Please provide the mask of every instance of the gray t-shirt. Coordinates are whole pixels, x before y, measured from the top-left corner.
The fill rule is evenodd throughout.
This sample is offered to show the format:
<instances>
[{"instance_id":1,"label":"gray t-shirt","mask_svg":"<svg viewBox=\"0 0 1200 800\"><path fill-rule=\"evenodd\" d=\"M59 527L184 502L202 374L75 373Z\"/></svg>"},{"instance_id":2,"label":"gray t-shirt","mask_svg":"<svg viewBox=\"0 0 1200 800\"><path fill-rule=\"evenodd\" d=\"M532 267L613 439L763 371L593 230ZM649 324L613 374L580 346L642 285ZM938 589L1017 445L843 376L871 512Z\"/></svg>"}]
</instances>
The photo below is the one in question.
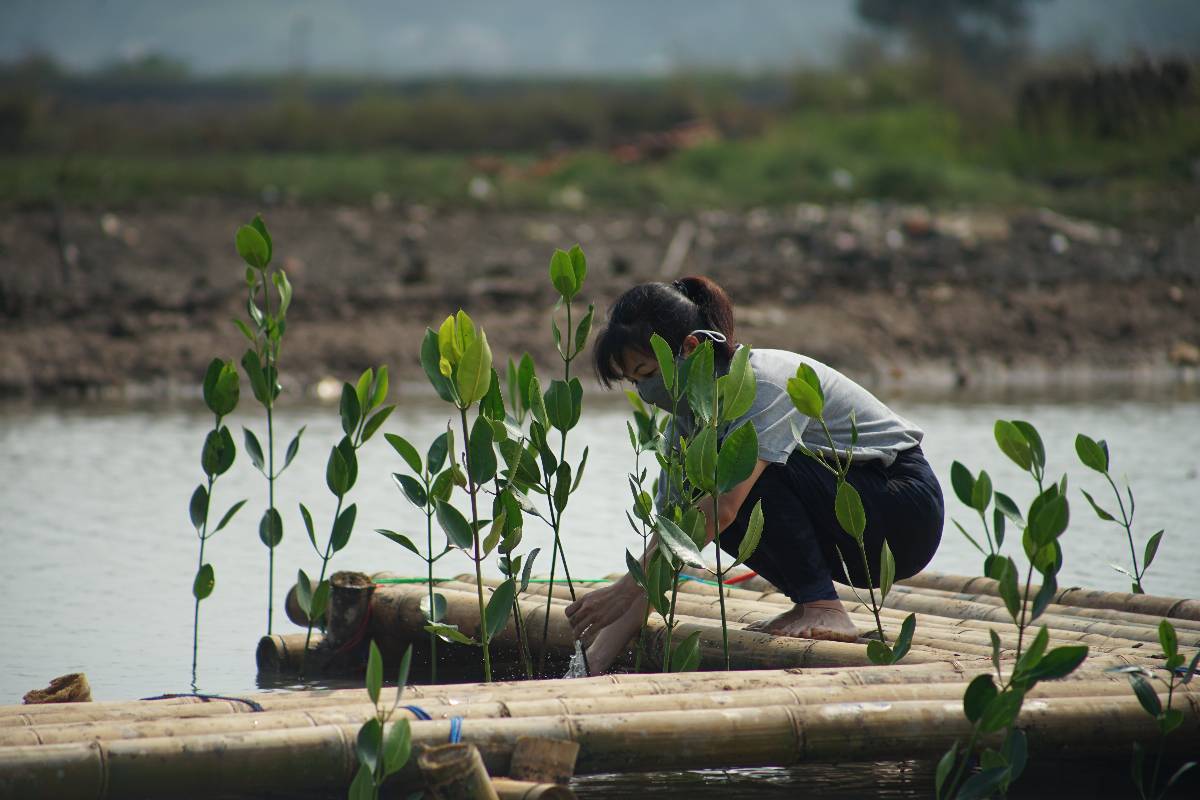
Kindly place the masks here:
<instances>
[{"instance_id":1,"label":"gray t-shirt","mask_svg":"<svg viewBox=\"0 0 1200 800\"><path fill-rule=\"evenodd\" d=\"M801 432L801 440L811 451L830 453L829 439L819 421L801 414L795 407L787 393L787 381L796 376L801 363L807 363L819 378L825 399L823 416L835 446L842 455L851 447L851 413L858 429L858 441L854 448L854 461L880 461L889 466L899 453L918 445L924 436L922 430L894 412L860 385L836 370L814 359L787 351L768 349L751 349L749 362L756 379L756 396L750 411L729 426L728 431L748 420L754 426L758 439L760 459L773 463L785 463L797 445L794 429ZM694 434L690 414L681 413L666 431L674 447L679 435L690 437ZM666 501L665 479L660 476L658 501L660 510Z\"/></svg>"}]
</instances>

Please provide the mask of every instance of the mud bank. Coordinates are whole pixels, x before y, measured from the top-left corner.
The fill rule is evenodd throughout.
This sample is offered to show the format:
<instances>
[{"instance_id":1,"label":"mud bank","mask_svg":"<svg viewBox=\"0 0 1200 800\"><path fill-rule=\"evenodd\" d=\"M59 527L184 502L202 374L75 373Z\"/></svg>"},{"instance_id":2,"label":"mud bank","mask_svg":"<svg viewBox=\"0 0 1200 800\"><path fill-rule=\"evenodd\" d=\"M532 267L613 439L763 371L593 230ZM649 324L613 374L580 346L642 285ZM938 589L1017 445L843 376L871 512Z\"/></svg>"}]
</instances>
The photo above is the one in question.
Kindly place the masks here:
<instances>
[{"instance_id":1,"label":"mud bank","mask_svg":"<svg viewBox=\"0 0 1200 800\"><path fill-rule=\"evenodd\" d=\"M825 360L870 383L971 385L1010 380L1050 383L1076 376L1194 380L1200 360L1200 222L1160 235L1118 231L1042 210L934 212L921 208L866 204L841 207L801 206L745 212L712 211L688 217L633 214L524 214L403 208L267 208L279 260L296 288L283 355L285 383L309 387L325 376L347 376L368 365L387 363L399 379L420 379L416 355L422 330L462 305L483 324L498 354L530 351L543 365L553 361L546 314L554 299L545 273L552 248L581 242L591 265L584 297L602 308L635 282L703 272L726 286L739 310L739 339L754 345L795 349ZM230 320L245 313L242 269L232 247L233 230L259 209L205 200L173 208L107 213L101 210L11 211L0 223L0 392L11 396L120 392L129 387L193 385L212 356L236 357L244 346Z\"/></svg>"}]
</instances>

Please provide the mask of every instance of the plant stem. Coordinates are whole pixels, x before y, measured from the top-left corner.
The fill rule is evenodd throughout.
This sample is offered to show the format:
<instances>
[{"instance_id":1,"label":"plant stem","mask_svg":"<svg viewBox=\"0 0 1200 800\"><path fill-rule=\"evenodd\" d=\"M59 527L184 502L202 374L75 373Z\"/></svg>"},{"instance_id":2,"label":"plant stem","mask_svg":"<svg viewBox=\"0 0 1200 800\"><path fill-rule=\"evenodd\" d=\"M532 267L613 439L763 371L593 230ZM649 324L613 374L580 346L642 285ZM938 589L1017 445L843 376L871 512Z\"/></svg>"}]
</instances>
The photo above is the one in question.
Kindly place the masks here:
<instances>
[{"instance_id":1,"label":"plant stem","mask_svg":"<svg viewBox=\"0 0 1200 800\"><path fill-rule=\"evenodd\" d=\"M680 573L682 568L673 571L672 590L669 614L669 618L667 624L667 639L663 664L663 672L670 671L670 662L673 640L673 635L675 624L675 616L679 579Z\"/></svg>"},{"instance_id":2,"label":"plant stem","mask_svg":"<svg viewBox=\"0 0 1200 800\"><path fill-rule=\"evenodd\" d=\"M1025 621L1029 590L1033 568L1032 562L1030 564L1027 571L1027 576L1022 601L1018 626L1018 639L1015 660L1019 660L1021 656L1023 643L1023 636L1026 626ZM1011 674L1009 684L1011 686Z\"/></svg>"},{"instance_id":3,"label":"plant stem","mask_svg":"<svg viewBox=\"0 0 1200 800\"><path fill-rule=\"evenodd\" d=\"M430 613L431 618L436 616L436 607L434 599L433 561L432 552L432 521L433 515L430 510L432 506L432 500L429 496L431 485L426 471L425 487L426 491L427 543L427 553L430 557L426 559L428 574L428 594ZM437 642L438 636L430 632L430 684L436 684ZM431 619L431 624L438 624L439 620Z\"/></svg>"},{"instance_id":4,"label":"plant stem","mask_svg":"<svg viewBox=\"0 0 1200 800\"><path fill-rule=\"evenodd\" d=\"M1122 519L1122 524L1126 531L1130 550L1134 581L1140 591L1144 591L1141 582L1142 575L1139 571L1137 558L1133 538L1132 527L1132 517L1127 514L1120 492L1109 474L1105 471L1105 476L1113 490L1118 501Z\"/></svg>"},{"instance_id":5,"label":"plant stem","mask_svg":"<svg viewBox=\"0 0 1200 800\"><path fill-rule=\"evenodd\" d=\"M201 529L197 573L202 567L207 534L208 517L211 504L211 494L214 480L210 475L207 484L204 520ZM198 623L200 599L196 596L194 606L193 644L192 677L193 690L195 691L198 659ZM219 429L219 418L217 426Z\"/></svg>"},{"instance_id":6,"label":"plant stem","mask_svg":"<svg viewBox=\"0 0 1200 800\"><path fill-rule=\"evenodd\" d=\"M322 566L317 584L314 593L323 583L328 564L332 556L333 533L332 528L322 560ZM306 658L311 639L311 635L315 620L310 616L308 623L304 648L301 655L301 664L300 675L303 677ZM339 496L333 519L333 526L335 529L340 516L345 496ZM328 611L328 601L325 609Z\"/></svg>"},{"instance_id":7,"label":"plant stem","mask_svg":"<svg viewBox=\"0 0 1200 800\"><path fill-rule=\"evenodd\" d=\"M266 409L267 414L268 462L268 479L269 511L275 511L274 493L275 476L274 471L273 420L273 401ZM272 631L273 613L274 544L268 547L269 553L268 586L268 610L267 635L271 635ZM273 391L273 386L267 390Z\"/></svg>"},{"instance_id":8,"label":"plant stem","mask_svg":"<svg viewBox=\"0 0 1200 800\"><path fill-rule=\"evenodd\" d=\"M483 587L481 564L483 557L481 553L478 526L477 495L478 488L472 475L469 443L470 437L465 408L460 408L460 416L463 433L463 441L468 443L464 451L464 458L468 481L468 492L470 499L473 542L474 553L472 557L475 564L475 569L480 622L480 638L483 654L485 682L491 683L492 676Z\"/></svg>"},{"instance_id":9,"label":"plant stem","mask_svg":"<svg viewBox=\"0 0 1200 800\"><path fill-rule=\"evenodd\" d=\"M961 754L961 758L950 783L943 787L942 797L951 798L957 797L954 790L958 784L969 761L972 752L978 737L978 723L972 726L972 731L966 747Z\"/></svg>"},{"instance_id":10,"label":"plant stem","mask_svg":"<svg viewBox=\"0 0 1200 800\"><path fill-rule=\"evenodd\" d=\"M725 588L723 582L723 572L721 562L721 548L719 542L719 493L715 491L712 495L713 505L713 521L717 582L721 621L722 638L725 667L727 671L731 669L728 642L728 635L725 602Z\"/></svg>"}]
</instances>

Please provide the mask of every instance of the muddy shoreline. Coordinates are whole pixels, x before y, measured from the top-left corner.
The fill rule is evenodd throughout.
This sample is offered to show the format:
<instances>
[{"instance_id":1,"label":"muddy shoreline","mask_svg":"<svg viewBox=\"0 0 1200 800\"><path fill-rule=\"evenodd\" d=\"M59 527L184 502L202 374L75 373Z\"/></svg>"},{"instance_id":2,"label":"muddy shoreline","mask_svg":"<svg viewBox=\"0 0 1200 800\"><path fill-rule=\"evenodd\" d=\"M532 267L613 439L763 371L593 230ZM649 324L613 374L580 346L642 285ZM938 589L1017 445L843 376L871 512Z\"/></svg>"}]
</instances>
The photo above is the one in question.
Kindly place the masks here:
<instances>
[{"instance_id":1,"label":"muddy shoreline","mask_svg":"<svg viewBox=\"0 0 1200 800\"><path fill-rule=\"evenodd\" d=\"M1043 210L933 212L923 208L864 204L836 207L806 205L746 212L713 211L692 215L447 211L380 204L373 208L305 207L266 209L278 256L296 289L283 356L284 383L310 388L328 376L347 377L367 366L387 363L399 380L421 380L416 354L423 329L462 306L484 326L498 356L529 350L543 366L555 359L545 315L555 300L545 272L553 248L581 242L590 259L584 299L602 308L635 282L703 272L726 286L738 309L738 339L755 345L794 349L826 361L871 384L974 386L1012 381L1048 384L1076 380L1195 380L1200 361L1200 222L1158 235L1115 230ZM169 392L195 384L213 355L237 358L244 345L230 320L245 314L242 268L232 246L233 230L259 209L239 204L195 200L170 209L9 211L0 223L0 394L10 396L111 395L148 387Z\"/></svg>"}]
</instances>

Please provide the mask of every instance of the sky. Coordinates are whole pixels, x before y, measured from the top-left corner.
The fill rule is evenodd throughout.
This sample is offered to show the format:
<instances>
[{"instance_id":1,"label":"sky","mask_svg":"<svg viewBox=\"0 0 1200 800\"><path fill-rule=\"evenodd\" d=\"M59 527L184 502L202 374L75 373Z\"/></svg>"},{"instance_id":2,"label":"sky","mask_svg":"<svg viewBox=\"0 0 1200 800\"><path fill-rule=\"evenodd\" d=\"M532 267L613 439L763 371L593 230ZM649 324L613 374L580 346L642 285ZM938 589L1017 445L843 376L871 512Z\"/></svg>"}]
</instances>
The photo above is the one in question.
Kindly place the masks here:
<instances>
[{"instance_id":1,"label":"sky","mask_svg":"<svg viewBox=\"0 0 1200 800\"><path fill-rule=\"evenodd\" d=\"M406 76L435 73L659 74L690 67L717 67L747 71L835 63L847 38L863 31L851 0L434 0L0 0L0 60L10 61L34 51L48 52L68 67L81 70L150 53L164 53L187 64L195 73L272 72L300 66L310 70ZM1104 57L1118 57L1136 51L1200 50L1200 0L1045 0L1036 6L1031 39L1042 50L1085 45Z\"/></svg>"}]
</instances>

